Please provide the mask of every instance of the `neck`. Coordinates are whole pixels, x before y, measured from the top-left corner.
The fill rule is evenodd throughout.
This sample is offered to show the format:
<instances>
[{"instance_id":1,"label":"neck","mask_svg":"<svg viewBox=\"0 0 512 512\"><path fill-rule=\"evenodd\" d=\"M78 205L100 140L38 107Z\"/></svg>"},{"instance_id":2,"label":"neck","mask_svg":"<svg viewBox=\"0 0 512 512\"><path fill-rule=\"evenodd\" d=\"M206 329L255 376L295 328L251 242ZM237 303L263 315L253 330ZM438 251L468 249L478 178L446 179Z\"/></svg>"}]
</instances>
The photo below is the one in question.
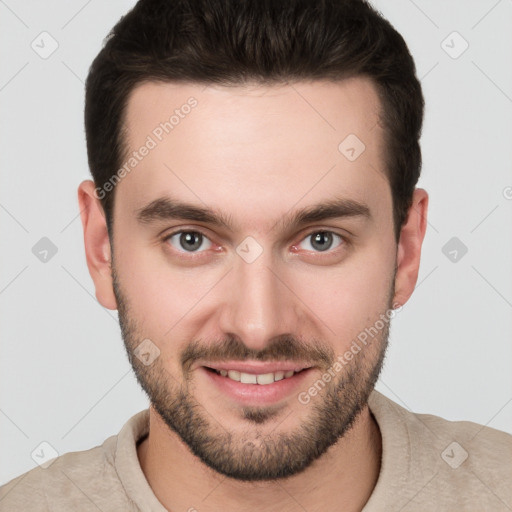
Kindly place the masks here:
<instances>
[{"instance_id":1,"label":"neck","mask_svg":"<svg viewBox=\"0 0 512 512\"><path fill-rule=\"evenodd\" d=\"M379 475L382 446L379 428L367 406L357 418L350 430L319 459L301 473L285 479L261 482L243 482L229 478L214 471L194 456L176 433L170 430L153 408L150 408L150 423L149 436L137 447L140 464L148 482L159 501L169 510L199 510L203 512L215 512L219 510L253 510L289 512L301 510L329 512L342 509L347 512L361 511L373 491Z\"/></svg>"}]
</instances>

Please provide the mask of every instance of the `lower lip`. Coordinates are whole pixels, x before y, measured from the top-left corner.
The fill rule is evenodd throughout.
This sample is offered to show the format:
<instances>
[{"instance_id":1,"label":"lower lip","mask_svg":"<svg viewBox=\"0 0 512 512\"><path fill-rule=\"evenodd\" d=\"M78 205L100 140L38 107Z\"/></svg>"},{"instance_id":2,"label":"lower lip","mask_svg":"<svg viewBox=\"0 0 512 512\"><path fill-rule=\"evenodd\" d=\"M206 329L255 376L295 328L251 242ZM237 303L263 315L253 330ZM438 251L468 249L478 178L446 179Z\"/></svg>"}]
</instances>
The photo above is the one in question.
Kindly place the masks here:
<instances>
[{"instance_id":1,"label":"lower lip","mask_svg":"<svg viewBox=\"0 0 512 512\"><path fill-rule=\"evenodd\" d=\"M282 379L271 384L262 385L242 383L220 375L201 366L200 371L225 394L236 400L245 404L264 405L274 404L289 397L303 390L305 381L308 377L313 369L309 368L295 374L291 377Z\"/></svg>"}]
</instances>

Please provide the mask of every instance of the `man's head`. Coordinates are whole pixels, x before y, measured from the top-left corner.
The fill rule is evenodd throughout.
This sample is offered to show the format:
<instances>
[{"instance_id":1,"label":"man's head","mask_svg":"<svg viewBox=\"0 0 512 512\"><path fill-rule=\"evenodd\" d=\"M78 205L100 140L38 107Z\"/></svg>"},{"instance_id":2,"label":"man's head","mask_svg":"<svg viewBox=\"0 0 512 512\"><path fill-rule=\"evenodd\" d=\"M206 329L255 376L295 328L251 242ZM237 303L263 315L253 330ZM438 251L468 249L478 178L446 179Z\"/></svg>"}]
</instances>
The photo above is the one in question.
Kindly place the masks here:
<instances>
[{"instance_id":1,"label":"man's head","mask_svg":"<svg viewBox=\"0 0 512 512\"><path fill-rule=\"evenodd\" d=\"M286 477L305 469L348 432L366 405L383 363L393 306L406 303L415 286L426 219L427 193L415 188L420 168L419 136L424 105L411 58L401 37L364 2L312 2L141 2L120 22L93 65L87 83L86 124L90 165L96 183L84 182L79 191L88 264L101 304L117 310L131 364L160 417L208 467L237 479L256 480ZM114 187L105 187L119 168Z\"/></svg>"}]
</instances>

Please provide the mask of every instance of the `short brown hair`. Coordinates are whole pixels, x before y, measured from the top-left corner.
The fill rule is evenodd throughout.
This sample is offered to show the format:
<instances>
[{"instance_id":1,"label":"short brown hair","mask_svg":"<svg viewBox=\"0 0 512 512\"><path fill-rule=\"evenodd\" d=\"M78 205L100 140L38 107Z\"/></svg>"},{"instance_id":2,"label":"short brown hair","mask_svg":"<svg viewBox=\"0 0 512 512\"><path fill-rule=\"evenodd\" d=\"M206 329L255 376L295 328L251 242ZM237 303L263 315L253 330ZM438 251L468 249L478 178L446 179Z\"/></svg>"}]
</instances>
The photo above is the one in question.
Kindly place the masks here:
<instances>
[{"instance_id":1,"label":"short brown hair","mask_svg":"<svg viewBox=\"0 0 512 512\"><path fill-rule=\"evenodd\" d=\"M384 129L386 153L384 167L392 191L394 228L397 241L412 200L412 195L421 171L421 153L419 141L423 119L424 101L420 83L416 76L415 64L401 35L366 0L140 0L133 9L118 22L106 39L105 45L92 63L86 82L85 124L89 165L96 186L101 186L113 176L121 165L125 151L124 115L129 95L136 85L146 81L183 82L204 84L237 85L254 82L266 85L326 79L334 81L356 76L368 76L376 85L382 107L380 121ZM114 194L113 189L101 199L111 235Z\"/></svg>"}]
</instances>

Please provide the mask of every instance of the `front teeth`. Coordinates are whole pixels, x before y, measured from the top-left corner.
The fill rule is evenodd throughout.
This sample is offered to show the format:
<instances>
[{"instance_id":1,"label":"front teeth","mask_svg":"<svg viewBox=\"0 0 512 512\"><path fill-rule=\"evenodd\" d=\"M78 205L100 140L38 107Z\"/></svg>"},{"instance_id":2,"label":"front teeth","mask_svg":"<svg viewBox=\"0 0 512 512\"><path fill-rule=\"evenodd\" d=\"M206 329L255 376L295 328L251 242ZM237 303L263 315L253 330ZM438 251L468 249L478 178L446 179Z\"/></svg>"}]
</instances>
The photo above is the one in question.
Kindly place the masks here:
<instances>
[{"instance_id":1,"label":"front teeth","mask_svg":"<svg viewBox=\"0 0 512 512\"><path fill-rule=\"evenodd\" d=\"M292 370L284 372L285 371L279 371L271 373L261 374L258 375L241 372L234 370L225 371L227 370L216 370L220 375L242 383L251 384L257 384L264 385L271 384L284 378L288 378L294 375L295 372Z\"/></svg>"},{"instance_id":2,"label":"front teeth","mask_svg":"<svg viewBox=\"0 0 512 512\"><path fill-rule=\"evenodd\" d=\"M229 370L227 374L227 376L231 379L236 381L240 381L241 379L241 373L237 371L231 370Z\"/></svg>"},{"instance_id":3,"label":"front teeth","mask_svg":"<svg viewBox=\"0 0 512 512\"><path fill-rule=\"evenodd\" d=\"M268 374L263 374L255 376L258 384L263 385L270 384L274 382L274 374L272 373L266 373Z\"/></svg>"}]
</instances>

